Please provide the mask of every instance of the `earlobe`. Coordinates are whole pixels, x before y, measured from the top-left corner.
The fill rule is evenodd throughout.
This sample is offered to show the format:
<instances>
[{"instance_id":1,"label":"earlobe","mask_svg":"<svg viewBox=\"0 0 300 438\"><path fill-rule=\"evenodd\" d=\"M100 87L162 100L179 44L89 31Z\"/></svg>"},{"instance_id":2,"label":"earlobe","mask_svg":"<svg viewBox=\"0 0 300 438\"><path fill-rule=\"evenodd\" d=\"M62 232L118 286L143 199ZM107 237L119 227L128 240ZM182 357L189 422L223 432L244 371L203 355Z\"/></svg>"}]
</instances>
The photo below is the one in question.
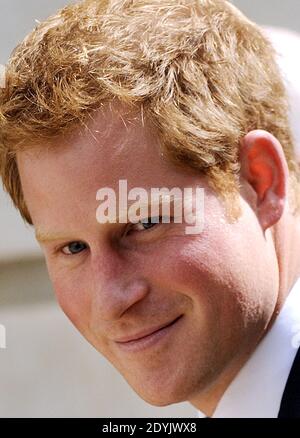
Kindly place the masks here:
<instances>
[{"instance_id":1,"label":"earlobe","mask_svg":"<svg viewBox=\"0 0 300 438\"><path fill-rule=\"evenodd\" d=\"M281 144L273 135L266 131L260 130L256 130L248 133L241 141L240 154L241 174L246 181L250 184L256 193L257 203L257 216L264 231L279 221L283 213L287 196L288 168Z\"/></svg>"}]
</instances>

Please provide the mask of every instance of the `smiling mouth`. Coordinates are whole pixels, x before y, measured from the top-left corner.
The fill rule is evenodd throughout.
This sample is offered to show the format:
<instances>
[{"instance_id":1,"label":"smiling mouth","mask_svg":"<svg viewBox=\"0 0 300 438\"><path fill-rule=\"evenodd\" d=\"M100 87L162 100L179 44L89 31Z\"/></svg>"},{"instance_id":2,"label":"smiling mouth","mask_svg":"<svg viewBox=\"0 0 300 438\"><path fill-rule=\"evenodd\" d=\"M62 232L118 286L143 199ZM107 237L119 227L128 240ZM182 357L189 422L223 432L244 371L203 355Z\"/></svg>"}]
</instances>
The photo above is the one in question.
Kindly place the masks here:
<instances>
[{"instance_id":1,"label":"smiling mouth","mask_svg":"<svg viewBox=\"0 0 300 438\"><path fill-rule=\"evenodd\" d=\"M124 341L117 341L116 344L123 350L129 352L136 352L155 345L155 344L159 343L168 337L168 335L172 333L179 324L179 321L182 319L183 315L180 316L163 326L149 333L144 336L142 336Z\"/></svg>"}]
</instances>

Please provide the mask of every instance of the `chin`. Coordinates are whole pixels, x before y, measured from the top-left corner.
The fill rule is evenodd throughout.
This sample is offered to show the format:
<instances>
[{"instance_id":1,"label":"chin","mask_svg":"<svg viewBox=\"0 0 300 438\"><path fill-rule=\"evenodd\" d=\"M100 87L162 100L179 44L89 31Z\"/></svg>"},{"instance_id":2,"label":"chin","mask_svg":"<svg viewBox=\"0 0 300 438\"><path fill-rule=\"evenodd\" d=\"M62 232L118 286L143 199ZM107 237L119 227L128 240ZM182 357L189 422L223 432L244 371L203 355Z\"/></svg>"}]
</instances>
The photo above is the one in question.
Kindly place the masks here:
<instances>
[{"instance_id":1,"label":"chin","mask_svg":"<svg viewBox=\"0 0 300 438\"><path fill-rule=\"evenodd\" d=\"M170 382L165 382L165 386L161 383L151 385L150 381L147 385L135 384L127 380L128 383L135 392L141 398L146 402L151 405L158 407L165 407L174 404L187 401L191 395L187 389L187 385L183 385L182 382L176 384L175 380L171 385Z\"/></svg>"},{"instance_id":2,"label":"chin","mask_svg":"<svg viewBox=\"0 0 300 438\"><path fill-rule=\"evenodd\" d=\"M171 394L163 394L159 393L153 394L145 394L135 390L135 391L139 397L149 404L156 407L165 407L174 404L186 401L186 398L182 396L180 398L177 394L176 396Z\"/></svg>"}]
</instances>

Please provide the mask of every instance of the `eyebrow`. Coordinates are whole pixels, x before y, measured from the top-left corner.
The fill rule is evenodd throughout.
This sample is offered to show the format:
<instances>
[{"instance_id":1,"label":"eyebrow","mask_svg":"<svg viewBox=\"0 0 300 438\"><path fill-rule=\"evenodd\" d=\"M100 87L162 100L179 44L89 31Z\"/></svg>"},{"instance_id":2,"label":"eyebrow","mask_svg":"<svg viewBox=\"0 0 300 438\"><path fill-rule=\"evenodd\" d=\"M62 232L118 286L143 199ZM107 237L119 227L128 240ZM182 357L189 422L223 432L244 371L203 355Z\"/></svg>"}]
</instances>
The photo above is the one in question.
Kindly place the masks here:
<instances>
[{"instance_id":1,"label":"eyebrow","mask_svg":"<svg viewBox=\"0 0 300 438\"><path fill-rule=\"evenodd\" d=\"M55 233L45 232L41 230L37 230L35 233L35 237L38 242L43 243L60 240L72 240L71 236L66 232L65 233L63 232Z\"/></svg>"},{"instance_id":2,"label":"eyebrow","mask_svg":"<svg viewBox=\"0 0 300 438\"><path fill-rule=\"evenodd\" d=\"M73 233L73 236L70 235L69 232L50 232L37 229L35 233L35 237L38 242L43 243L51 242L61 240L71 241L75 239ZM140 208L146 207L150 208L148 211L149 215L151 215L151 206L161 206L167 202L171 202L169 203L173 206L175 201L176 203L177 198L171 195L171 200L167 195L162 195L158 202L150 203L152 202L146 203L140 202ZM123 218L126 213L129 221L128 212L123 212L117 217L117 221Z\"/></svg>"}]
</instances>

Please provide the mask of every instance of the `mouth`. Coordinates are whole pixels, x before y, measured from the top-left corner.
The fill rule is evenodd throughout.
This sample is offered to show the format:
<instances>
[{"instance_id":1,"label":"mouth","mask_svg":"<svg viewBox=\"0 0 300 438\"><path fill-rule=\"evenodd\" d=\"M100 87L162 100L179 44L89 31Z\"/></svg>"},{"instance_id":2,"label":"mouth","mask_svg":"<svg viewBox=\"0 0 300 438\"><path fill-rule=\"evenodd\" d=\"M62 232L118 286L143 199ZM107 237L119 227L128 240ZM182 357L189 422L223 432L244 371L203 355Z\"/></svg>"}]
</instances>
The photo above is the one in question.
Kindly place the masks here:
<instances>
[{"instance_id":1,"label":"mouth","mask_svg":"<svg viewBox=\"0 0 300 438\"><path fill-rule=\"evenodd\" d=\"M184 315L180 315L180 316L163 326L143 336L133 337L133 339L118 341L116 343L121 350L128 352L137 352L153 346L160 343L164 340L178 327L179 323L183 316Z\"/></svg>"}]
</instances>

